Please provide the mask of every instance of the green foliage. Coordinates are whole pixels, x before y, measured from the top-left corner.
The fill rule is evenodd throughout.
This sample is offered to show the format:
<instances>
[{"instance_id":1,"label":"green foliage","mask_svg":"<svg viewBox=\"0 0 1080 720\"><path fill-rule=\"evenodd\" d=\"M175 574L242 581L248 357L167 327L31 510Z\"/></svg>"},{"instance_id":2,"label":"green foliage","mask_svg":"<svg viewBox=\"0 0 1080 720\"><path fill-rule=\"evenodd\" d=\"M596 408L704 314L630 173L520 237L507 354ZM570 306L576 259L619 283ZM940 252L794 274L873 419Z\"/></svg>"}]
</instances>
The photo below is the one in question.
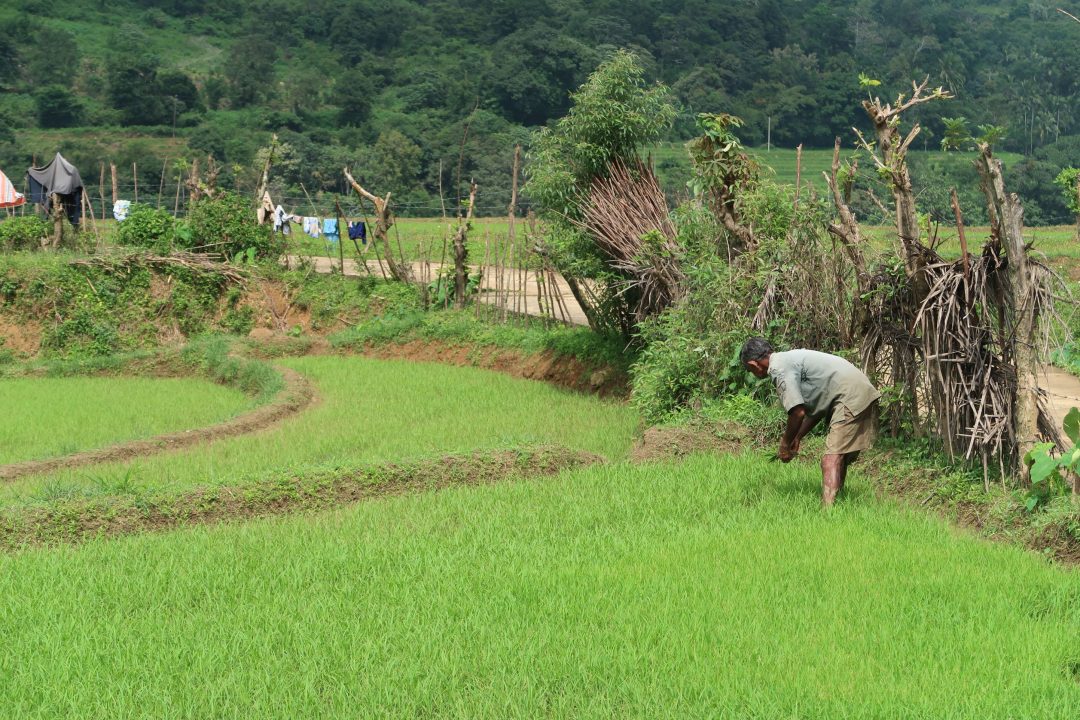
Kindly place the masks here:
<instances>
[{"instance_id":1,"label":"green foliage","mask_svg":"<svg viewBox=\"0 0 1080 720\"><path fill-rule=\"evenodd\" d=\"M53 230L51 224L45 220L35 215L23 215L10 217L0 221L0 250L36 250L41 248L41 241L51 235Z\"/></svg>"},{"instance_id":2,"label":"green foliage","mask_svg":"<svg viewBox=\"0 0 1080 720\"><path fill-rule=\"evenodd\" d=\"M977 127L979 135L973 134L968 127L966 117L949 118L942 117L941 120L945 127L944 134L941 141L942 150L969 150L979 145L986 145L992 147L1000 143L1007 135L1007 129L1002 126L983 124Z\"/></svg>"},{"instance_id":3,"label":"green foliage","mask_svg":"<svg viewBox=\"0 0 1080 720\"><path fill-rule=\"evenodd\" d=\"M695 175L688 184L696 196L715 193L720 195L720 202L726 201L738 188L747 188L758 180L759 170L758 164L748 155L734 130L743 126L741 118L726 114L700 113L697 119L701 135L687 144Z\"/></svg>"},{"instance_id":4,"label":"green foliage","mask_svg":"<svg viewBox=\"0 0 1080 720\"><path fill-rule=\"evenodd\" d=\"M131 247L145 248L160 254L167 254L173 250L177 221L169 212L143 204L132 204L126 219L119 223L113 237L118 244Z\"/></svg>"},{"instance_id":5,"label":"green foliage","mask_svg":"<svg viewBox=\"0 0 1080 720\"><path fill-rule=\"evenodd\" d=\"M230 261L240 255L253 251L255 258L277 258L281 253L280 239L276 239L268 226L258 226L251 202L237 193L225 192L212 199L204 198L192 203L187 220L191 233L189 249L218 254Z\"/></svg>"},{"instance_id":6,"label":"green foliage","mask_svg":"<svg viewBox=\"0 0 1080 720\"><path fill-rule=\"evenodd\" d=\"M55 84L44 86L35 93L35 107L38 124L44 128L62 128L75 126L80 124L83 118L84 110L82 100L64 85Z\"/></svg>"},{"instance_id":7,"label":"green foliage","mask_svg":"<svg viewBox=\"0 0 1080 720\"><path fill-rule=\"evenodd\" d=\"M530 164L525 168L528 180L523 191L537 201L549 227L548 243L556 264L565 275L595 280L601 300L596 323L606 330L622 331L628 327L628 305L622 295L622 280L619 274L608 269L606 258L597 246L571 220L581 216L580 202L594 178L605 174L610 163L618 159L632 165L644 147L656 141L671 124L676 114L667 86L647 84L642 65L632 52L618 51L597 69L580 89L572 95L573 104L568 113L552 128L544 128L535 135Z\"/></svg>"},{"instance_id":8,"label":"green foliage","mask_svg":"<svg viewBox=\"0 0 1080 720\"><path fill-rule=\"evenodd\" d=\"M592 178L603 175L611 162L617 159L629 162L637 158L640 150L659 139L675 118L675 110L670 100L670 92L664 85L651 85L646 82L644 69L633 53L619 50L591 74L585 84L571 95L573 105L566 116L560 119L553 128L542 129L535 137L525 192L538 201L545 213L554 218L564 214L577 215L576 193L587 191Z\"/></svg>"},{"instance_id":9,"label":"green foliage","mask_svg":"<svg viewBox=\"0 0 1080 720\"><path fill-rule=\"evenodd\" d=\"M32 256L0 255L0 305L9 317L31 319L41 327L41 358L77 359L99 357L157 346L162 328L174 327L189 337L217 328L216 321L228 285L221 276L174 269L167 275L156 274L146 269L127 265L121 260L115 265L72 265L67 257L40 253Z\"/></svg>"},{"instance_id":10,"label":"green foliage","mask_svg":"<svg viewBox=\"0 0 1080 720\"><path fill-rule=\"evenodd\" d=\"M1064 450L1060 455L1055 457L1056 446L1052 443L1040 443L1025 455L1024 460L1029 469L1031 486L1025 499L1025 507L1030 513L1043 506L1054 497L1068 493L1071 489L1067 477L1075 477L1080 467L1080 410L1072 407L1063 422L1063 429L1073 446Z\"/></svg>"},{"instance_id":11,"label":"green foliage","mask_svg":"<svg viewBox=\"0 0 1080 720\"><path fill-rule=\"evenodd\" d=\"M1074 215L1080 217L1080 169L1073 167L1066 167L1055 177L1053 182L1060 190L1061 196L1064 200L1067 207Z\"/></svg>"}]
</instances>

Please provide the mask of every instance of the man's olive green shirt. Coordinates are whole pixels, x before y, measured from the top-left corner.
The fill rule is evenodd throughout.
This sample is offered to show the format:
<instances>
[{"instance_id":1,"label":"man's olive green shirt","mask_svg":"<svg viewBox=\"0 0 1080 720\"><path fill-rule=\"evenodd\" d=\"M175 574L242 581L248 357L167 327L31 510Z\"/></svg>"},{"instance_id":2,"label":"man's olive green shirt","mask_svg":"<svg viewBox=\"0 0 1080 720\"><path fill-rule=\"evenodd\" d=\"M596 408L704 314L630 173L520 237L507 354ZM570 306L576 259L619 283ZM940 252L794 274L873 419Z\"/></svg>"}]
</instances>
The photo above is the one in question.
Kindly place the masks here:
<instances>
[{"instance_id":1,"label":"man's olive green shirt","mask_svg":"<svg viewBox=\"0 0 1080 720\"><path fill-rule=\"evenodd\" d=\"M775 384L785 411L789 412L798 405L803 405L808 414L816 417L830 415L839 404L845 407L856 417L881 396L863 372L846 360L831 354L805 349L784 352L775 352L770 355L768 373Z\"/></svg>"}]
</instances>

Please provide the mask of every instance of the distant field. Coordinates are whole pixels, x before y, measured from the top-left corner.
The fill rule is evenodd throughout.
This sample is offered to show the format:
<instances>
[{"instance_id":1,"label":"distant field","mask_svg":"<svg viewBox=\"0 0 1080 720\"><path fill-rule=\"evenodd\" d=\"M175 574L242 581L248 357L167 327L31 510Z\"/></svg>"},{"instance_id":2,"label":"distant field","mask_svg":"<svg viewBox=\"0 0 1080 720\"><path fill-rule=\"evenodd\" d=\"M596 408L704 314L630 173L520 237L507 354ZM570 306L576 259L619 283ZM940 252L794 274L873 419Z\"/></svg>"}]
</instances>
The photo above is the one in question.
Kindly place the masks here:
<instances>
[{"instance_id":1,"label":"distant field","mask_svg":"<svg viewBox=\"0 0 1080 720\"><path fill-rule=\"evenodd\" d=\"M797 149L773 147L770 151L764 147L750 148L750 152L776 183L794 185L796 181ZM660 176L668 181L669 185L681 179L684 183L689 177L689 160L685 147L679 143L665 143L653 147L650 151ZM833 148L807 148L802 151L801 166L801 180L813 184L820 193L827 189L822 173L831 170ZM952 163L959 157L969 156L974 157L973 153L947 152L936 150L913 150L908 154L914 162L924 158L948 158ZM1015 153L997 153L998 157L1007 165L1022 160L1022 156ZM841 151L844 158L856 153L854 148L850 143L843 146Z\"/></svg>"},{"instance_id":2,"label":"distant field","mask_svg":"<svg viewBox=\"0 0 1080 720\"><path fill-rule=\"evenodd\" d=\"M56 456L165 433L196 428L222 421L250 407L252 400L237 390L196 379L104 378L66 378L0 379L0 464Z\"/></svg>"},{"instance_id":3,"label":"distant field","mask_svg":"<svg viewBox=\"0 0 1080 720\"><path fill-rule=\"evenodd\" d=\"M94 482L90 482L83 471L66 471L0 485L0 502L37 502L60 494L74 495L99 493L99 486L120 483L138 489L180 491L207 484L234 484L273 473L370 462L384 462L480 448L506 448L547 442L615 457L625 456L639 422L636 413L626 405L603 401L489 371L425 364L333 356L292 359L280 361L313 380L321 400L310 410L258 434L232 438L170 454L93 467ZM21 406L28 413L35 404L26 396Z\"/></svg>"},{"instance_id":4,"label":"distant field","mask_svg":"<svg viewBox=\"0 0 1080 720\"><path fill-rule=\"evenodd\" d=\"M321 514L97 542L76 549L36 550L0 557L2 717L314 717L607 718L620 717L819 718L1073 718L1080 704L1080 573L1056 569L1019 548L983 543L937 519L878 500L859 477L852 478L853 495L830 513L819 510L816 465L777 465L755 457L695 457L672 465L596 467L545 479L387 499ZM370 432L387 431L374 415Z\"/></svg>"}]
</instances>

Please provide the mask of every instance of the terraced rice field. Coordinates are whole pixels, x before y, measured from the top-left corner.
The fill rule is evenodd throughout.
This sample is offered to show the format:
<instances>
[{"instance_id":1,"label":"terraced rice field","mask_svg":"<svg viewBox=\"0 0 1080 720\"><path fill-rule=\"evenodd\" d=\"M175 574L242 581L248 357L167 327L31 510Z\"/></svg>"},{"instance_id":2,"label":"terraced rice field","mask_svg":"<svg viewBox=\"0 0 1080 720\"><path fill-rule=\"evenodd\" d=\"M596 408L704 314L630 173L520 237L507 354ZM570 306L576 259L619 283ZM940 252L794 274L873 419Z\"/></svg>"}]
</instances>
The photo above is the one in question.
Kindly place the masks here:
<instances>
[{"instance_id":1,"label":"terraced rice field","mask_svg":"<svg viewBox=\"0 0 1080 720\"><path fill-rule=\"evenodd\" d=\"M314 477L317 488L368 463L368 499L323 510L205 525L171 518L175 530L0 552L1 718L558 717L940 718L1075 717L1080 706L1080 572L1055 567L1016 547L985 543L931 516L879 498L856 471L847 498L830 512L820 510L815 463L775 464L752 450L740 455L700 455L636 466L625 460L639 422L628 407L485 371L331 355L281 361L316 384L318 404L266 431L151 458L15 481L0 496L0 515L71 506L72 499L128 498L126 507L162 510L156 499L217 486L262 493L268 479L285 509L294 486L274 479ZM603 454L611 461L543 477L472 478L443 453L496 452L540 443ZM403 482L402 460L428 458L425 472L446 475L379 494L379 484Z\"/></svg>"},{"instance_id":2,"label":"terraced rice field","mask_svg":"<svg viewBox=\"0 0 1080 720\"><path fill-rule=\"evenodd\" d=\"M193 429L229 418L251 407L253 401L239 391L203 380L183 378L89 377L0 379L0 464L58 456L130 440L149 438L162 433Z\"/></svg>"}]
</instances>

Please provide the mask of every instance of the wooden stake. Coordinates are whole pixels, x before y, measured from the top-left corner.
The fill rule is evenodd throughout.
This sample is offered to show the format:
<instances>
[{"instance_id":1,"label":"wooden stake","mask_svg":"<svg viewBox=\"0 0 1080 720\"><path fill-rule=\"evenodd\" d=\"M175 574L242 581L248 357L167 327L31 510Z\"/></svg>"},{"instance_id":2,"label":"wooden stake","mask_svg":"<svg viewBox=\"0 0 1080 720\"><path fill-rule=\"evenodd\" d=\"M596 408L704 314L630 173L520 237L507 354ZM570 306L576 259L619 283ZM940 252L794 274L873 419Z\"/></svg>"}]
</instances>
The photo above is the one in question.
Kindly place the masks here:
<instances>
[{"instance_id":1,"label":"wooden stake","mask_svg":"<svg viewBox=\"0 0 1080 720\"><path fill-rule=\"evenodd\" d=\"M161 206L161 202L163 191L164 183L164 179L167 167L169 157L166 157L162 167L159 183L159 189L157 207L159 210Z\"/></svg>"},{"instance_id":2,"label":"wooden stake","mask_svg":"<svg viewBox=\"0 0 1080 720\"><path fill-rule=\"evenodd\" d=\"M102 217L103 221L106 219L107 215L105 207L105 166L103 160L100 164L99 191L99 196L101 205Z\"/></svg>"},{"instance_id":3,"label":"wooden stake","mask_svg":"<svg viewBox=\"0 0 1080 720\"><path fill-rule=\"evenodd\" d=\"M801 167L803 144L800 143L797 147L796 164L796 178L794 198L794 209L797 213L798 210L801 182Z\"/></svg>"},{"instance_id":4,"label":"wooden stake","mask_svg":"<svg viewBox=\"0 0 1080 720\"><path fill-rule=\"evenodd\" d=\"M138 185L137 168L136 163L133 162L134 193L134 202L138 204Z\"/></svg>"},{"instance_id":5,"label":"wooden stake","mask_svg":"<svg viewBox=\"0 0 1080 720\"><path fill-rule=\"evenodd\" d=\"M957 193L954 186L950 191L951 197L951 202L955 217L960 245L964 271L965 282L969 281L970 277L970 261L963 220Z\"/></svg>"},{"instance_id":6,"label":"wooden stake","mask_svg":"<svg viewBox=\"0 0 1080 720\"><path fill-rule=\"evenodd\" d=\"M118 188L117 169L114 163L110 162L111 183L112 195L112 202L114 207L118 199Z\"/></svg>"}]
</instances>

